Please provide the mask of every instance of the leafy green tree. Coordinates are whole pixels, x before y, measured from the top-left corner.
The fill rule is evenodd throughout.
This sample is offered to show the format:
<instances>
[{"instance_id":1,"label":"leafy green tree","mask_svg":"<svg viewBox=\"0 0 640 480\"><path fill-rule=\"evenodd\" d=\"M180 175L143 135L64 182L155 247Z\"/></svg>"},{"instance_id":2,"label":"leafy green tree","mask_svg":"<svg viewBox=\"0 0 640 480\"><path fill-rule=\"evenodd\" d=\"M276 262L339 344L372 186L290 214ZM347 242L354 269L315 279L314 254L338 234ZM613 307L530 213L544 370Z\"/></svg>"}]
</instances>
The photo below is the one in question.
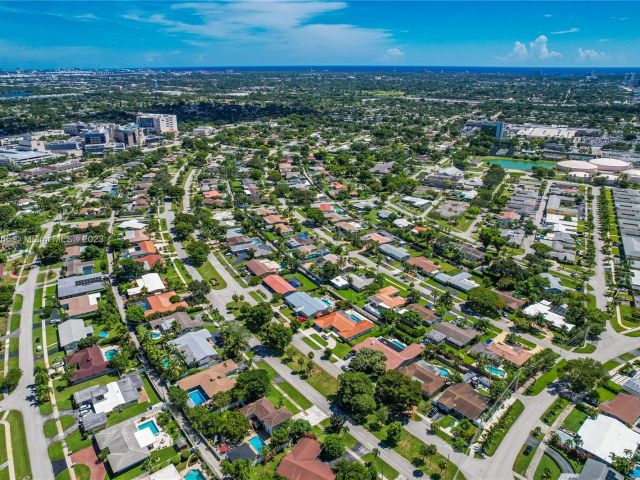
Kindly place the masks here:
<instances>
[{"instance_id":1,"label":"leafy green tree","mask_svg":"<svg viewBox=\"0 0 640 480\"><path fill-rule=\"evenodd\" d=\"M383 352L366 348L362 348L352 359L349 365L352 371L359 372L375 377L382 375L386 369L386 358Z\"/></svg>"},{"instance_id":2,"label":"leafy green tree","mask_svg":"<svg viewBox=\"0 0 640 480\"><path fill-rule=\"evenodd\" d=\"M422 396L422 391L421 384L396 370L391 370L386 372L378 378L376 389L376 398L383 404L388 406L390 410L396 413L402 413L407 411L418 404Z\"/></svg>"},{"instance_id":3,"label":"leafy green tree","mask_svg":"<svg viewBox=\"0 0 640 480\"><path fill-rule=\"evenodd\" d=\"M370 464L364 465L356 461L351 462L344 460L339 460L336 465L336 480L377 480L378 474L374 465Z\"/></svg>"},{"instance_id":4,"label":"leafy green tree","mask_svg":"<svg viewBox=\"0 0 640 480\"><path fill-rule=\"evenodd\" d=\"M591 358L580 358L567 361L566 365L562 368L559 376L559 380L567 384L570 389L576 394L581 395L588 394L604 383L609 377L607 370L602 363Z\"/></svg>"},{"instance_id":5,"label":"leafy green tree","mask_svg":"<svg viewBox=\"0 0 640 480\"><path fill-rule=\"evenodd\" d=\"M239 317L241 321L245 322L248 328L252 331L257 332L273 318L274 314L271 305L266 302L261 302L253 306L243 305Z\"/></svg>"},{"instance_id":6,"label":"leafy green tree","mask_svg":"<svg viewBox=\"0 0 640 480\"><path fill-rule=\"evenodd\" d=\"M47 243L44 247L40 249L39 255L42 262L47 265L55 263L60 261L66 250L64 244L61 242L52 240Z\"/></svg>"},{"instance_id":7,"label":"leafy green tree","mask_svg":"<svg viewBox=\"0 0 640 480\"><path fill-rule=\"evenodd\" d=\"M260 369L249 369L239 374L234 389L237 393L239 398L242 398L245 402L249 403L258 399L264 396L270 387L270 379L267 371Z\"/></svg>"},{"instance_id":8,"label":"leafy green tree","mask_svg":"<svg viewBox=\"0 0 640 480\"><path fill-rule=\"evenodd\" d=\"M127 258L119 259L117 268L115 270L114 274L116 278L120 282L127 282L142 275L144 268L141 262L137 262Z\"/></svg>"},{"instance_id":9,"label":"leafy green tree","mask_svg":"<svg viewBox=\"0 0 640 480\"><path fill-rule=\"evenodd\" d=\"M211 290L211 286L209 282L203 281L193 280L188 283L188 288L191 293L192 298L195 303L203 303L207 301L207 295Z\"/></svg>"},{"instance_id":10,"label":"leafy green tree","mask_svg":"<svg viewBox=\"0 0 640 480\"><path fill-rule=\"evenodd\" d=\"M467 302L470 308L476 313L494 318L499 316L499 312L504 308L504 301L498 296L496 292L489 288L481 287L475 287L468 292Z\"/></svg>"},{"instance_id":11,"label":"leafy green tree","mask_svg":"<svg viewBox=\"0 0 640 480\"><path fill-rule=\"evenodd\" d=\"M336 395L339 404L354 416L358 420L363 420L368 415L374 411L376 407L376 403L373 395L375 388L370 378L365 373L351 372L346 372L338 376L338 389Z\"/></svg>"},{"instance_id":12,"label":"leafy green tree","mask_svg":"<svg viewBox=\"0 0 640 480\"><path fill-rule=\"evenodd\" d=\"M345 446L341 436L337 434L327 434L323 440L321 446L322 446L321 457L326 460L335 460L343 454L345 450Z\"/></svg>"},{"instance_id":13,"label":"leafy green tree","mask_svg":"<svg viewBox=\"0 0 640 480\"><path fill-rule=\"evenodd\" d=\"M401 423L397 421L393 421L388 427L386 433L386 442L393 447L397 446L401 440L402 434L404 429Z\"/></svg>"},{"instance_id":14,"label":"leafy green tree","mask_svg":"<svg viewBox=\"0 0 640 480\"><path fill-rule=\"evenodd\" d=\"M185 249L188 255L190 261L195 267L200 266L204 264L207 260L209 252L209 246L206 242L195 240L186 245Z\"/></svg>"},{"instance_id":15,"label":"leafy green tree","mask_svg":"<svg viewBox=\"0 0 640 480\"><path fill-rule=\"evenodd\" d=\"M265 345L280 355L284 351L285 347L291 342L293 334L291 329L285 326L281 323L270 322L261 328L260 334L260 338Z\"/></svg>"},{"instance_id":16,"label":"leafy green tree","mask_svg":"<svg viewBox=\"0 0 640 480\"><path fill-rule=\"evenodd\" d=\"M238 359L242 357L242 353L249 347L250 332L240 322L225 322L220 328L220 333L223 344L223 354L225 358Z\"/></svg>"},{"instance_id":17,"label":"leafy green tree","mask_svg":"<svg viewBox=\"0 0 640 480\"><path fill-rule=\"evenodd\" d=\"M250 480L251 476L251 462L247 460L240 459L235 461L223 460L221 463L221 469L223 474L227 477L233 480Z\"/></svg>"},{"instance_id":18,"label":"leafy green tree","mask_svg":"<svg viewBox=\"0 0 640 480\"><path fill-rule=\"evenodd\" d=\"M145 321L144 309L138 305L134 305L126 308L126 315L127 321L132 323L139 324Z\"/></svg>"}]
</instances>

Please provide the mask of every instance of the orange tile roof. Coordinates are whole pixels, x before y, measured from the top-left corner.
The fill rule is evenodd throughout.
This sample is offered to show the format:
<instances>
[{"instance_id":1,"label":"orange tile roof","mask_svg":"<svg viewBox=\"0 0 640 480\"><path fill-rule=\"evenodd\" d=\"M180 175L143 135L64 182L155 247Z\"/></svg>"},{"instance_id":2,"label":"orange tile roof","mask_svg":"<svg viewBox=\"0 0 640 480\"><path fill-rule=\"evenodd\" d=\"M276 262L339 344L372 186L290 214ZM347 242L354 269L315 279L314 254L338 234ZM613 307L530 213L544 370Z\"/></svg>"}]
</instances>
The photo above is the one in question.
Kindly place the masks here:
<instances>
[{"instance_id":1,"label":"orange tile roof","mask_svg":"<svg viewBox=\"0 0 640 480\"><path fill-rule=\"evenodd\" d=\"M487 346L487 350L496 355L508 361L517 366L520 366L527 362L533 354L532 352L520 348L516 349L516 348L494 342L493 342Z\"/></svg>"},{"instance_id":2,"label":"orange tile roof","mask_svg":"<svg viewBox=\"0 0 640 480\"><path fill-rule=\"evenodd\" d=\"M373 323L368 320L364 319L358 322L354 321L342 312L336 311L318 318L314 321L315 325L322 329L330 328L336 331L341 338L348 340L363 334L367 332L373 328Z\"/></svg>"},{"instance_id":3,"label":"orange tile roof","mask_svg":"<svg viewBox=\"0 0 640 480\"><path fill-rule=\"evenodd\" d=\"M143 241L138 244L139 248L147 253L152 254L157 253L157 249L152 241L146 240L147 241Z\"/></svg>"},{"instance_id":4,"label":"orange tile roof","mask_svg":"<svg viewBox=\"0 0 640 480\"><path fill-rule=\"evenodd\" d=\"M296 288L289 284L285 279L280 276L276 274L272 274L263 278L263 282L270 288L275 292L279 294L284 295L288 293L296 291Z\"/></svg>"},{"instance_id":5,"label":"orange tile roof","mask_svg":"<svg viewBox=\"0 0 640 480\"><path fill-rule=\"evenodd\" d=\"M221 192L217 190L213 190L205 192L204 193L203 195L205 199L208 199L219 198L223 196Z\"/></svg>"},{"instance_id":6,"label":"orange tile roof","mask_svg":"<svg viewBox=\"0 0 640 480\"><path fill-rule=\"evenodd\" d=\"M321 446L315 439L306 437L298 442L291 452L286 455L281 461L276 471L277 475L283 477L287 480L334 480L336 476L329 464L323 462L317 459L321 451Z\"/></svg>"},{"instance_id":7,"label":"orange tile roof","mask_svg":"<svg viewBox=\"0 0 640 480\"><path fill-rule=\"evenodd\" d=\"M188 308L190 306L184 301L180 301L172 304L170 300L173 296L177 295L175 291L171 291L149 296L145 299L151 308L145 311L145 317L160 312L173 312L180 307Z\"/></svg>"},{"instance_id":8,"label":"orange tile roof","mask_svg":"<svg viewBox=\"0 0 640 480\"><path fill-rule=\"evenodd\" d=\"M439 266L422 255L417 257L413 257L408 260L407 263L416 267L426 273L432 273L439 270Z\"/></svg>"},{"instance_id":9,"label":"orange tile roof","mask_svg":"<svg viewBox=\"0 0 640 480\"><path fill-rule=\"evenodd\" d=\"M224 392L232 389L236 383L235 379L226 377L228 374L237 370L237 364L232 360L226 360L207 369L184 378L177 382L178 387L187 391L197 387L201 387L210 399L217 393Z\"/></svg>"},{"instance_id":10,"label":"orange tile roof","mask_svg":"<svg viewBox=\"0 0 640 480\"><path fill-rule=\"evenodd\" d=\"M406 305L406 299L398 294L400 290L390 285L379 290L373 297L375 299L380 303L382 303L388 307L388 308L393 309Z\"/></svg>"},{"instance_id":11,"label":"orange tile roof","mask_svg":"<svg viewBox=\"0 0 640 480\"><path fill-rule=\"evenodd\" d=\"M383 352L386 358L386 367L388 370L395 369L403 365L403 364L416 358L421 354L423 347L419 344L411 344L401 351L397 351L376 338L367 338L367 339L355 346L354 350L359 351L365 348Z\"/></svg>"}]
</instances>

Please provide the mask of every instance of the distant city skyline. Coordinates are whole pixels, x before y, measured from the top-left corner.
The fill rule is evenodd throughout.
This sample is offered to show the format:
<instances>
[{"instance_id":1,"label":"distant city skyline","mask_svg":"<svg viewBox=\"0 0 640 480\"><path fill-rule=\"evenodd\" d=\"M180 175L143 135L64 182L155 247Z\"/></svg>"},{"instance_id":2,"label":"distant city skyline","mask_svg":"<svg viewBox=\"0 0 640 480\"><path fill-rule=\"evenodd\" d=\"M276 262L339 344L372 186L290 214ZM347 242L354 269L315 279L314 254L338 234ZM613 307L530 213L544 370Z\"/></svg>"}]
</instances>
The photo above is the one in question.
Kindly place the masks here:
<instances>
[{"instance_id":1,"label":"distant city skyline","mask_svg":"<svg viewBox=\"0 0 640 480\"><path fill-rule=\"evenodd\" d=\"M449 1L445 2L325 1L142 2L0 2L0 68L77 68L308 65L405 65L539 67L640 67L640 4L636 2L587 1L583 2L511 2Z\"/></svg>"}]
</instances>

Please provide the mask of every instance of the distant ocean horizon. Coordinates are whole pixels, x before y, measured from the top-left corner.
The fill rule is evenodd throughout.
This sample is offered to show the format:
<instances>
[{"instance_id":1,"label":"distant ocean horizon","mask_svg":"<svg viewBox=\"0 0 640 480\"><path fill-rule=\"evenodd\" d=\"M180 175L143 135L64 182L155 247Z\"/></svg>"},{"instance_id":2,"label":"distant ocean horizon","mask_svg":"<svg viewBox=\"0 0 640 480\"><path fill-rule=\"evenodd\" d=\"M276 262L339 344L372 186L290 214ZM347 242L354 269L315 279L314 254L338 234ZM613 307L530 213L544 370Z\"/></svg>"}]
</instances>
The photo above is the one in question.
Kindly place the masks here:
<instances>
[{"instance_id":1,"label":"distant ocean horizon","mask_svg":"<svg viewBox=\"0 0 640 480\"><path fill-rule=\"evenodd\" d=\"M214 66L202 67L168 67L154 68L150 70L174 70L239 71L287 71L310 72L314 71L345 72L400 72L423 73L494 73L517 74L534 74L538 73L553 74L587 74L591 72L605 74L640 73L640 66L636 67L516 67L494 66L372 66L347 65L343 66L310 66L232 66L218 67Z\"/></svg>"},{"instance_id":2,"label":"distant ocean horizon","mask_svg":"<svg viewBox=\"0 0 640 480\"><path fill-rule=\"evenodd\" d=\"M215 66L163 67L133 67L89 68L47 69L4 69L0 68L0 72L25 71L41 71L45 72L78 71L202 71L227 72L232 71L243 72L264 72L268 71L277 72L363 72L370 73L375 72L404 73L467 73L522 74L580 75L591 73L602 74L640 73L640 66L632 67L557 67L553 66L545 67L532 67L522 66L516 67L496 66L407 66L373 65L369 66L355 65L321 65L291 66L265 65L263 66Z\"/></svg>"}]
</instances>

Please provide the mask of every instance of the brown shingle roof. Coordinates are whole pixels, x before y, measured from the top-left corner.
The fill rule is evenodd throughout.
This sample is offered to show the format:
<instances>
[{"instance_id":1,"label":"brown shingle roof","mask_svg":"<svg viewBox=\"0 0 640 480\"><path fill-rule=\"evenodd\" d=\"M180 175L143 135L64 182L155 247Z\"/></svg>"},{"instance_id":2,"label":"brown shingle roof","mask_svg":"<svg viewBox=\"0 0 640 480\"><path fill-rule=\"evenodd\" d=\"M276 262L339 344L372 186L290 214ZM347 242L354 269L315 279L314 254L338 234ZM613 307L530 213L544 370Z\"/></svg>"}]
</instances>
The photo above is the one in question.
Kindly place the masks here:
<instances>
[{"instance_id":1,"label":"brown shingle roof","mask_svg":"<svg viewBox=\"0 0 640 480\"><path fill-rule=\"evenodd\" d=\"M421 382L422 391L426 396L430 397L437 393L445 384L446 382L445 378L421 366L417 361L400 369L400 372L410 377L413 377Z\"/></svg>"},{"instance_id":2,"label":"brown shingle roof","mask_svg":"<svg viewBox=\"0 0 640 480\"><path fill-rule=\"evenodd\" d=\"M291 419L293 416L289 410L283 407L276 409L270 400L266 398L262 398L239 409L246 418L254 416L263 424L273 430L287 420Z\"/></svg>"},{"instance_id":3,"label":"brown shingle roof","mask_svg":"<svg viewBox=\"0 0 640 480\"><path fill-rule=\"evenodd\" d=\"M72 382L78 382L85 378L95 376L99 374L106 374L109 370L108 362L104 358L100 348L96 346L92 346L74 353L66 357L65 361L67 366L75 365L77 368L72 377Z\"/></svg>"},{"instance_id":4,"label":"brown shingle roof","mask_svg":"<svg viewBox=\"0 0 640 480\"><path fill-rule=\"evenodd\" d=\"M616 397L608 402L600 404L598 408L603 412L629 425L634 426L640 416L640 398L624 393L619 393Z\"/></svg>"},{"instance_id":5,"label":"brown shingle roof","mask_svg":"<svg viewBox=\"0 0 640 480\"><path fill-rule=\"evenodd\" d=\"M438 317L434 312L427 308L421 305L417 304L409 304L406 308L411 311L418 313L422 319L424 323L430 324L435 321Z\"/></svg>"},{"instance_id":6,"label":"brown shingle roof","mask_svg":"<svg viewBox=\"0 0 640 480\"><path fill-rule=\"evenodd\" d=\"M177 384L180 388L187 391L197 387L201 387L210 399L217 393L230 390L235 386L236 380L227 377L227 374L236 371L238 367L233 360L226 360L207 369L179 380Z\"/></svg>"},{"instance_id":7,"label":"brown shingle roof","mask_svg":"<svg viewBox=\"0 0 640 480\"><path fill-rule=\"evenodd\" d=\"M468 384L464 383L460 383L450 387L439 397L438 402L447 408L464 416L472 420L477 418L487 409L488 405L487 401Z\"/></svg>"},{"instance_id":8,"label":"brown shingle roof","mask_svg":"<svg viewBox=\"0 0 640 480\"><path fill-rule=\"evenodd\" d=\"M276 473L288 480L334 480L336 476L329 465L317 459L321 451L320 445L315 439L309 438L302 438L296 445L290 453L284 457L277 468Z\"/></svg>"}]
</instances>

